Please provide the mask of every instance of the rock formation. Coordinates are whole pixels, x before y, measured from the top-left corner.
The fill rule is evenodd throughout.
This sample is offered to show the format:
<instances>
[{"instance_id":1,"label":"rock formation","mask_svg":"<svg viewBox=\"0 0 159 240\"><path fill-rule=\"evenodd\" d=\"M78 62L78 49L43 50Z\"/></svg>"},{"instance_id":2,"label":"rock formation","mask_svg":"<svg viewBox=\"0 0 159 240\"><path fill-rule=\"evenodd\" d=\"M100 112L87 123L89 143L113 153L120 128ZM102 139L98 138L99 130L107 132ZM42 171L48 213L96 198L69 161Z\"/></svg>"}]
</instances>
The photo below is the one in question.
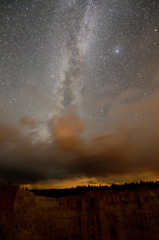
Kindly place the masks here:
<instances>
[{"instance_id":1,"label":"rock formation","mask_svg":"<svg viewBox=\"0 0 159 240\"><path fill-rule=\"evenodd\" d=\"M95 192L89 191L84 194L56 198L37 196L33 193L29 191L23 190L14 185L0 184L0 239L13 240L13 239L20 240L73 240L80 239L113 240L117 239L121 240L134 239L134 240L139 239L146 240L150 239L159 240L159 189L158 187L151 189L145 188L138 190L127 190L121 191L109 189L105 191L101 191Z\"/></svg>"}]
</instances>

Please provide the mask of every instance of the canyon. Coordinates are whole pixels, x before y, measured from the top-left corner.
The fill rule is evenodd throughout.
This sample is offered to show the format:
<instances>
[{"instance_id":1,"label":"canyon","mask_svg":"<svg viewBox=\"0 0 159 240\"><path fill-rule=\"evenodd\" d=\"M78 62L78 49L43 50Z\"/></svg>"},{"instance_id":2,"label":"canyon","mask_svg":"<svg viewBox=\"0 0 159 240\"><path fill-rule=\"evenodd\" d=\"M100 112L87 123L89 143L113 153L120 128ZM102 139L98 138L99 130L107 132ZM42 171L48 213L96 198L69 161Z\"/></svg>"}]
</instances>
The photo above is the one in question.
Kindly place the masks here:
<instances>
[{"instance_id":1,"label":"canyon","mask_svg":"<svg viewBox=\"0 0 159 240\"><path fill-rule=\"evenodd\" d=\"M111 240L120 239L118 240L137 239L159 239L159 188L158 184L153 187L150 187L145 184L136 188L115 189L111 188L110 189L94 191L90 190L74 195L70 195L62 197L49 197L37 195L30 191L22 189L16 185L1 183L0 188L0 240L6 239L7 240L53 240L73 240L77 239L92 240Z\"/></svg>"}]
</instances>

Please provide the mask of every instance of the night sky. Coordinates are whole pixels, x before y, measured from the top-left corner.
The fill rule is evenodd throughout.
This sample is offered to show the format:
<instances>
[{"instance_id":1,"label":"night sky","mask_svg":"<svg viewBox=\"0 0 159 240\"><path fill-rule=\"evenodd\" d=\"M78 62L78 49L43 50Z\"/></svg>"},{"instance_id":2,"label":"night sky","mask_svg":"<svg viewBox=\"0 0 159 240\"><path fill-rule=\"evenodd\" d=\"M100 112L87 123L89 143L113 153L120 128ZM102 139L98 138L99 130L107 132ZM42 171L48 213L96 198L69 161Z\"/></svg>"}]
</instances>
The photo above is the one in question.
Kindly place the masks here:
<instances>
[{"instance_id":1,"label":"night sky","mask_svg":"<svg viewBox=\"0 0 159 240\"><path fill-rule=\"evenodd\" d=\"M0 179L20 184L27 184L31 187L43 186L60 187L74 186L80 184L104 184L145 180L159 180L159 173L159 36L159 0L150 1L128 0L97 0L54 0L28 0L0 0Z\"/></svg>"}]
</instances>

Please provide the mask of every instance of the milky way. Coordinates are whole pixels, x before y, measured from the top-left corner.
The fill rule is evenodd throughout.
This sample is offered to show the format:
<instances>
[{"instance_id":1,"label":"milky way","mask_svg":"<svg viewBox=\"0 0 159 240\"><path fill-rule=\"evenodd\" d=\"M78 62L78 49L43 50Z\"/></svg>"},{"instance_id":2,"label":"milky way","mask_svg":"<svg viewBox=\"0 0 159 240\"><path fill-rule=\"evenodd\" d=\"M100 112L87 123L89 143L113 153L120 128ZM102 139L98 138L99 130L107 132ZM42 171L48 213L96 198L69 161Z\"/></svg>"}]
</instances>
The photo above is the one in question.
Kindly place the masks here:
<instances>
[{"instance_id":1,"label":"milky way","mask_svg":"<svg viewBox=\"0 0 159 240\"><path fill-rule=\"evenodd\" d=\"M1 125L0 142L7 142L2 156L7 161L1 160L1 166L3 170L2 178L9 178L9 172L13 181L15 172L20 174L17 182L23 182L23 176L24 166L28 166L28 174L25 183L46 179L60 179L74 176L101 177L111 174L130 172L130 166L124 171L119 169L114 171L112 166L106 164L105 168L97 169L97 174L94 169L89 175L86 169L90 162L85 165L77 163L78 170L62 163L57 164L56 160L51 166L55 170L49 174L50 162L42 174L43 163L37 174L34 168L34 160L29 166L28 160L33 158L30 153L27 160L19 152L19 146L14 149L14 143L8 146L14 139L17 145L19 140L15 139L15 131L17 136L22 136L23 140L28 137L32 148L39 140L46 141L42 148L50 148L43 152L45 161L51 161L50 144L55 143L61 145L61 131L69 138L76 135L79 141L79 134L86 138L94 135L94 139L103 139L100 135L114 133L117 126L125 125L128 130L131 124L131 132L134 131L134 123L138 125L136 129L144 125L139 138L134 135L127 139L129 143L140 138L144 131L157 122L156 118L159 114L153 106L158 102L159 86L159 43L158 39L159 13L159 4L157 0L151 1L132 0L121 1L73 0L19 1L7 1L3 0L0 4L0 22L1 26L0 43L0 117ZM85 147L80 143L82 147L73 149L68 147L78 159L88 159L89 152L91 147L96 148L91 142L90 146ZM73 110L78 115L80 124L73 124L73 130L65 120L62 128L61 120L57 123L57 119L70 114L71 116ZM21 164L17 167L18 163L12 164L9 159L12 150L25 165ZM78 130L83 122L89 127L94 125L93 130ZM99 147L90 158L94 159L98 152L103 156L103 148ZM103 144L114 146L118 138L108 144L107 138ZM60 153L60 159L68 158L72 159L72 155L62 157L64 153ZM129 129L126 134L121 131L121 135L127 136ZM29 172L33 177L29 180ZM91 140L85 139L86 144ZM105 159L109 158L104 152ZM107 168L109 173L104 175ZM5 129L2 124L8 125ZM71 129L65 132L64 128ZM84 153L79 156L79 151ZM149 120L150 114L153 119ZM136 151L137 146L133 146ZM138 159L135 154L134 159Z\"/></svg>"},{"instance_id":2,"label":"milky way","mask_svg":"<svg viewBox=\"0 0 159 240\"><path fill-rule=\"evenodd\" d=\"M94 102L102 96L108 97L111 101L116 95L129 88L135 88L138 92L139 98L158 88L158 1L123 1L120 3L116 1L46 1L42 2L36 1L16 1L9 3L1 1L1 43L0 47L1 55L1 115L13 114L19 117L25 114L35 117L47 117L60 112L67 105L74 104L82 108L82 99L87 98ZM109 105L95 115L90 110L89 117L102 119L106 115Z\"/></svg>"}]
</instances>

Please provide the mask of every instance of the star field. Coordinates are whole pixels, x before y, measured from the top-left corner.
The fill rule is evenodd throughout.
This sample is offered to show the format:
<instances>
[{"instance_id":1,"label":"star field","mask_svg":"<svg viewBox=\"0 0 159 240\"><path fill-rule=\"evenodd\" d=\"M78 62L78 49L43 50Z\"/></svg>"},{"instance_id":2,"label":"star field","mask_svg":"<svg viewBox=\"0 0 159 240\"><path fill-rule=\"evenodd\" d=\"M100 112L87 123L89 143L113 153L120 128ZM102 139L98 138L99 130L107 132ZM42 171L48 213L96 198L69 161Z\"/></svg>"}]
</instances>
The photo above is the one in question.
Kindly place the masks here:
<instances>
[{"instance_id":1,"label":"star field","mask_svg":"<svg viewBox=\"0 0 159 240\"><path fill-rule=\"evenodd\" d=\"M21 124L32 127L34 136L38 130L38 136L31 140L31 144L36 143L38 138L47 140L48 145L57 137L58 144L61 133L61 128L66 135L70 136L76 132L82 132L82 123L78 124L73 123L73 129L69 127L67 121L63 124L71 131L66 133L60 122L53 135L54 128L50 126L51 119L59 118L70 109L74 109L81 119L89 124L94 124L98 127L93 131L102 133L109 132L115 132L114 122L121 123L122 116L124 126L129 125L135 120L140 126L148 120L142 116L149 116L148 112L153 116L158 116L154 107L159 93L159 4L158 0L149 0L145 1L137 0L113 1L105 0L65 0L23 1L17 0L13 1L1 0L0 5L0 24L1 28L0 43L0 122L15 125ZM48 168L44 171L48 174L37 179L56 179L69 176L82 174L77 169L68 171L66 166L63 171L57 164L55 173L49 173ZM86 175L91 177L104 175L93 173L96 169L92 168L92 172ZM109 130L105 128L101 130L101 124L109 122ZM32 130L25 128L20 133L27 131L27 135ZM82 150L86 153L81 158L86 158L87 152L86 147ZM50 145L48 152L43 155L50 156ZM41 167L38 177L43 172ZM134 143L135 135L130 142ZM27 175L25 183L29 183ZM78 152L73 149L73 154ZM46 120L48 125L44 126ZM147 112L143 114L145 108ZM69 145L68 149L72 149Z\"/></svg>"},{"instance_id":2,"label":"star field","mask_svg":"<svg viewBox=\"0 0 159 240\"><path fill-rule=\"evenodd\" d=\"M1 114L13 108L19 117L24 114L28 114L34 117L50 116L63 109L53 110L54 107L58 108L55 103L59 97L59 104L63 107L72 103L79 105L86 95L94 101L100 98L102 94L109 96L111 99L118 94L130 88L136 88L140 95L158 89L158 63L159 59L158 36L158 26L159 20L158 13L158 1L123 1L119 3L118 1L29 1L1 1L1 43L0 47L1 55L1 110ZM74 76L74 81L75 89L78 100L73 101L71 95L73 90L68 89L70 79ZM38 100L38 93L43 95L44 101ZM106 92L103 94L103 85ZM106 88L111 89L108 93ZM61 93L59 88L63 88ZM52 111L49 109L52 105Z\"/></svg>"}]
</instances>

